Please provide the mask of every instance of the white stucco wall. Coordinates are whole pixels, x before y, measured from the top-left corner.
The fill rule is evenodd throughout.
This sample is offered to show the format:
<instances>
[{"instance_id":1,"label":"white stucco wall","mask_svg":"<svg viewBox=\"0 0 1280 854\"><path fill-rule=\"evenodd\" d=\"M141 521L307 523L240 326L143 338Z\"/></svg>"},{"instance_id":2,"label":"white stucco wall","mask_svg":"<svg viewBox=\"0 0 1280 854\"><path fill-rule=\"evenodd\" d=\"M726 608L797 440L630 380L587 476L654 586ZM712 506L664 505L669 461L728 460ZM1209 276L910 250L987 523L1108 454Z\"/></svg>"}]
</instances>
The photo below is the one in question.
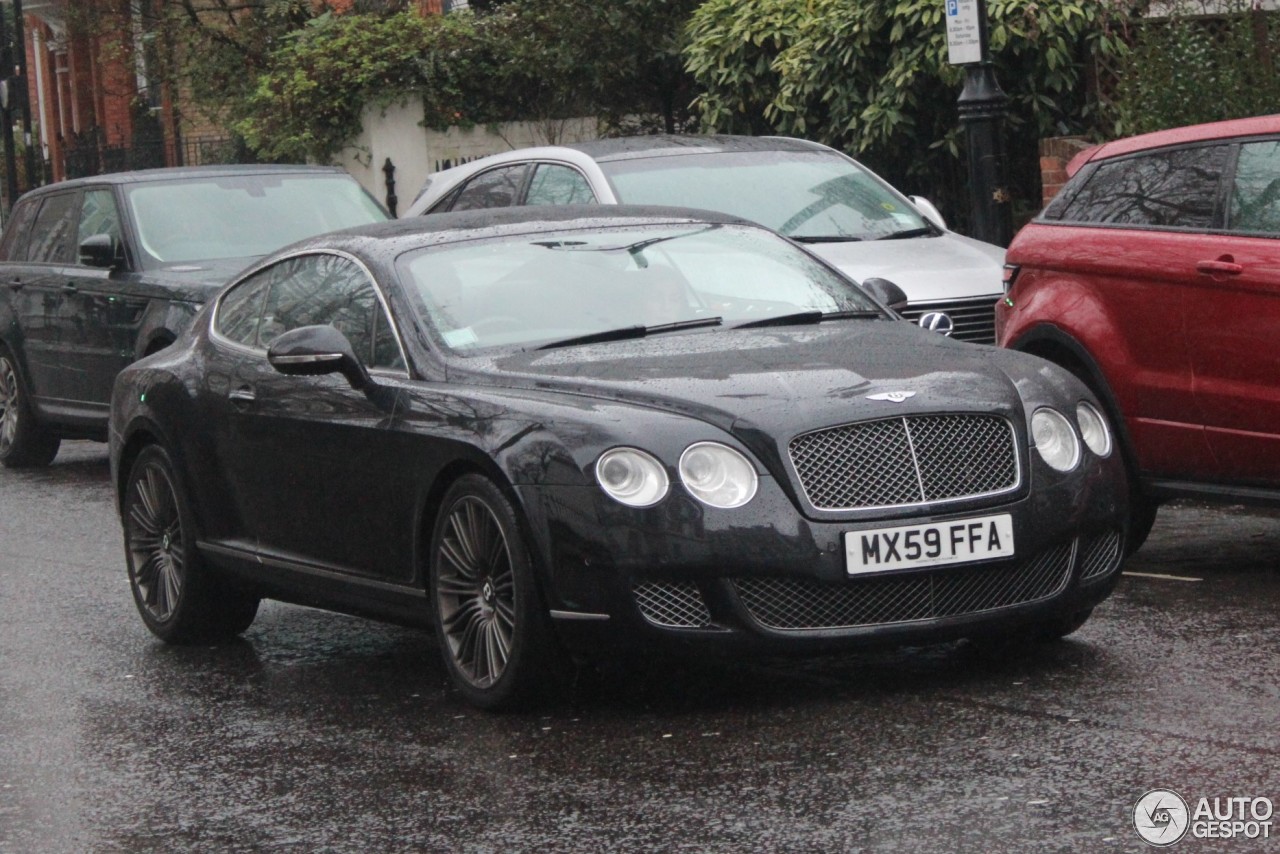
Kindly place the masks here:
<instances>
[{"instance_id":1,"label":"white stucco wall","mask_svg":"<svg viewBox=\"0 0 1280 854\"><path fill-rule=\"evenodd\" d=\"M452 128L442 132L423 128L423 106L416 101L383 109L370 106L362 117L363 132L338 159L338 164L344 167L374 196L385 203L387 194L383 169L388 157L395 166L395 190L398 210L403 211L412 203L426 177L433 172L491 154L516 148L593 139L599 137L597 122L593 117L544 123L506 123L492 127Z\"/></svg>"}]
</instances>

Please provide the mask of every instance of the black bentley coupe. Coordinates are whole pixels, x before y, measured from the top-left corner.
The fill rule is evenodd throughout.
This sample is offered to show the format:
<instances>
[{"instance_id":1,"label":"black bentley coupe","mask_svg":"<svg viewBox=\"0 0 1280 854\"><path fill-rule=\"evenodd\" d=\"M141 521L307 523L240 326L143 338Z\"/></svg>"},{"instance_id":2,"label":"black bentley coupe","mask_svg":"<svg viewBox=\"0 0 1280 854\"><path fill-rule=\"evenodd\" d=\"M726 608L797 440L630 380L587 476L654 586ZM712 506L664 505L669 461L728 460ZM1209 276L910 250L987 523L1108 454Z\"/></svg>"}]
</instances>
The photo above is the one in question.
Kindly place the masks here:
<instances>
[{"instance_id":1,"label":"black bentley coupe","mask_svg":"<svg viewBox=\"0 0 1280 854\"><path fill-rule=\"evenodd\" d=\"M885 306L895 289L882 281L862 289L793 242L733 217L670 209L578 207L485 211L360 227L291 245L248 269L209 303L175 345L122 371L115 386L110 423L111 457L133 594L146 627L169 643L204 641L245 631L264 597L403 622L434 624L448 671L467 700L488 709L516 705L543 686L565 656L662 645L679 650L815 652L871 643L918 643L976 636L1057 638L1076 630L1114 586L1124 553L1127 498L1123 466L1099 402L1073 375L1033 356L945 339L901 320Z\"/></svg>"}]
</instances>

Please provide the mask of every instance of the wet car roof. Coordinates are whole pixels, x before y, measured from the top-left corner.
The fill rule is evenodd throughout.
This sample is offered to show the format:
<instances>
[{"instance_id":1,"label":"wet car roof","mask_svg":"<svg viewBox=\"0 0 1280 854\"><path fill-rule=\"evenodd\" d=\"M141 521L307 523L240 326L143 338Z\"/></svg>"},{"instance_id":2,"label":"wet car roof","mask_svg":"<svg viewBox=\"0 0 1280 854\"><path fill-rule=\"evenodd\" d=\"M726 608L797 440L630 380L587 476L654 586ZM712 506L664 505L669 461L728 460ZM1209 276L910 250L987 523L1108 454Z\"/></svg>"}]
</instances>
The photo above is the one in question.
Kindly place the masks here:
<instances>
[{"instance_id":1,"label":"wet car roof","mask_svg":"<svg viewBox=\"0 0 1280 854\"><path fill-rule=\"evenodd\" d=\"M719 153L773 151L809 152L831 150L824 146L804 140L782 137L752 137L721 135L648 135L595 140L566 144L561 147L579 151L600 162L647 157L681 155L696 153Z\"/></svg>"},{"instance_id":2,"label":"wet car roof","mask_svg":"<svg viewBox=\"0 0 1280 854\"><path fill-rule=\"evenodd\" d=\"M188 178L248 176L260 175L317 174L349 175L342 167L298 164L292 165L233 164L226 165L171 167L110 173L68 180L32 189L26 195L69 190L89 185L100 186L106 184L132 184Z\"/></svg>"},{"instance_id":3,"label":"wet car roof","mask_svg":"<svg viewBox=\"0 0 1280 854\"><path fill-rule=\"evenodd\" d=\"M407 244L420 245L446 243L492 236L510 235L552 230L564 227L589 229L631 224L694 223L740 224L760 229L755 223L730 215L710 211L662 206L594 205L541 206L475 210L396 220L353 228L313 238L307 244L329 246L370 244Z\"/></svg>"}]
</instances>

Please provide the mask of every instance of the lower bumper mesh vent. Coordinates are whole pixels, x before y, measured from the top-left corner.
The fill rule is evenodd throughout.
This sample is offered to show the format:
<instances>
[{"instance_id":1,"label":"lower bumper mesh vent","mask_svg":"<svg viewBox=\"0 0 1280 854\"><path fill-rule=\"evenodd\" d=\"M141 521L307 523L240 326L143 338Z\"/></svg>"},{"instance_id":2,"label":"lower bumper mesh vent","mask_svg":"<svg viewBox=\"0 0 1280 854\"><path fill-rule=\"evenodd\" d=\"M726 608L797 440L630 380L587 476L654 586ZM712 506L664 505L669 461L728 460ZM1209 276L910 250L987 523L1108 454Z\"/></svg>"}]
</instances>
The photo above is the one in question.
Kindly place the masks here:
<instances>
[{"instance_id":1,"label":"lower bumper mesh vent","mask_svg":"<svg viewBox=\"0 0 1280 854\"><path fill-rule=\"evenodd\" d=\"M1051 548L1030 559L1007 566L963 568L955 566L908 574L851 580L833 585L805 579L740 578L733 581L737 593L753 619L765 627L777 630L808 630L848 628L900 623L971 614L1035 602L1059 593L1070 579L1074 542Z\"/></svg>"},{"instance_id":2,"label":"lower bumper mesh vent","mask_svg":"<svg viewBox=\"0 0 1280 854\"><path fill-rule=\"evenodd\" d=\"M1083 540L1081 551L1081 581L1088 581L1106 576L1119 567L1121 560L1121 537L1118 531L1110 531Z\"/></svg>"},{"instance_id":3,"label":"lower bumper mesh vent","mask_svg":"<svg viewBox=\"0 0 1280 854\"><path fill-rule=\"evenodd\" d=\"M663 627L688 628L700 628L708 626L711 620L709 611L696 584L686 581L664 581L639 583L632 590L642 615L652 624Z\"/></svg>"}]
</instances>

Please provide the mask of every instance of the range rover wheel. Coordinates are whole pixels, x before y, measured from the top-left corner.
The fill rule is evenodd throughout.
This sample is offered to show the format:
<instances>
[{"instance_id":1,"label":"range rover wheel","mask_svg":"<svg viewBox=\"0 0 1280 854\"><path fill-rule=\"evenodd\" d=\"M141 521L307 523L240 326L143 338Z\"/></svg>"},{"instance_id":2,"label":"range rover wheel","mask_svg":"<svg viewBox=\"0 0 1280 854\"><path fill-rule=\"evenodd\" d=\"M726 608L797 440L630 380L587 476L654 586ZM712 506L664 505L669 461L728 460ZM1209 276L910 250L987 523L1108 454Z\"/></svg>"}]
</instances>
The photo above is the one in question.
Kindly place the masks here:
<instances>
[{"instance_id":1,"label":"range rover wheel","mask_svg":"<svg viewBox=\"0 0 1280 854\"><path fill-rule=\"evenodd\" d=\"M136 605L146 626L160 639L173 644L195 643L232 637L246 630L256 616L258 598L232 588L204 564L196 548L195 524L169 455L159 446L153 445L143 449L132 466L121 507L128 575Z\"/></svg>"},{"instance_id":2,"label":"range rover wheel","mask_svg":"<svg viewBox=\"0 0 1280 854\"><path fill-rule=\"evenodd\" d=\"M446 493L434 527L430 555L429 590L440 648L452 680L468 701L479 707L494 710L513 708L527 702L552 679L556 656L549 622L534 578L529 553L511 503L491 481L478 475L463 475Z\"/></svg>"},{"instance_id":3,"label":"range rover wheel","mask_svg":"<svg viewBox=\"0 0 1280 854\"><path fill-rule=\"evenodd\" d=\"M46 466L53 460L59 450L60 438L50 434L37 423L31 410L27 394L17 370L16 363L9 351L0 346L0 462L10 468Z\"/></svg>"}]
</instances>

